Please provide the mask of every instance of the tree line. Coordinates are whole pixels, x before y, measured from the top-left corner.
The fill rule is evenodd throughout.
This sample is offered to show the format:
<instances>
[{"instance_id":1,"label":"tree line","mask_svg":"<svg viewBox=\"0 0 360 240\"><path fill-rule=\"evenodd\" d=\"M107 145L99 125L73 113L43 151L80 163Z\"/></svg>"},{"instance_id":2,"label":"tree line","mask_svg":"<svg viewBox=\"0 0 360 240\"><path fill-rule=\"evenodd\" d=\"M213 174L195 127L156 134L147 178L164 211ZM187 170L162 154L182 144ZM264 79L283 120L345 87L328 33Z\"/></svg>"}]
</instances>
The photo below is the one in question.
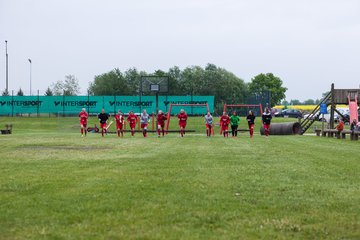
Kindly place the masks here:
<instances>
[{"instance_id":1,"label":"tree line","mask_svg":"<svg viewBox=\"0 0 360 240\"><path fill-rule=\"evenodd\" d=\"M168 95L213 95L215 98L215 108L221 107L225 103L247 103L249 97L262 94L265 92L270 92L271 98L269 105L274 106L281 103L281 100L285 99L285 93L287 89L280 78L271 73L259 74L253 77L249 83L245 83L245 81L226 69L217 66L213 64L207 64L204 68L199 66L190 66L183 69L175 66L166 71L158 70L152 73L148 73L144 71L140 71L135 68L131 68L123 72L117 68L105 73L95 76L94 80L89 84L88 91L90 95L102 96L107 95L137 95L141 94L140 89L141 76L167 76L169 80L169 88ZM73 75L66 75L64 80L57 81L47 88L45 95L49 96L56 95L68 95L66 96L77 95L80 91L80 87L77 78ZM20 88L19 94L23 94Z\"/></svg>"},{"instance_id":2,"label":"tree line","mask_svg":"<svg viewBox=\"0 0 360 240\"><path fill-rule=\"evenodd\" d=\"M204 68L197 66L190 66L182 70L176 66L172 67L168 71L158 70L153 73L148 73L144 71L139 71L135 68L128 69L124 73L117 69L95 76L94 82L91 82L88 89L90 94L95 95L137 95L141 94L140 89L141 76L145 76L149 75L162 77L167 76L169 80L169 90L168 95L211 95L215 96L215 107L221 106L225 103L245 103L249 96L260 94L266 91L271 92L271 101L270 105L273 106L280 103L285 97L286 88L282 86L283 84L282 80L271 73L257 75L252 79L250 83L245 83L243 79L228 71L213 64L207 64Z\"/></svg>"}]
</instances>

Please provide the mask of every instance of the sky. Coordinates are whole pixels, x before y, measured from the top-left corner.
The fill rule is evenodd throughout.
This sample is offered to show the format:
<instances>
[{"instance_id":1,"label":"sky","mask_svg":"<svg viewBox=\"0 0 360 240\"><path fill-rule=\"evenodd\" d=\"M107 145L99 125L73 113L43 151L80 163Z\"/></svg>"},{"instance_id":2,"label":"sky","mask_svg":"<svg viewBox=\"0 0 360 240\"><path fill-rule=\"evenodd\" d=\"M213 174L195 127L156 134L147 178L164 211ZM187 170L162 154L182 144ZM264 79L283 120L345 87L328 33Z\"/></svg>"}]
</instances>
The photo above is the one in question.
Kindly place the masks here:
<instances>
[{"instance_id":1,"label":"sky","mask_svg":"<svg viewBox=\"0 0 360 240\"><path fill-rule=\"evenodd\" d=\"M233 73L246 82L250 82L253 77L261 73L272 73L280 78L287 89L286 100L296 99L303 100L321 98L322 94L330 89L331 83L335 83L335 88L360 88L360 0L304 0L300 1L274 0L113 0L0 0L0 90L4 91L6 82L5 40L8 40L9 72L9 89L17 92L20 86L25 93L30 93L30 64L28 59L32 59L32 94L38 89L42 92L53 83L59 80L64 80L65 75L72 74L79 80L82 94L86 92L89 82L93 81L95 76L119 68L122 72L133 67L151 73L158 69L166 71L173 66L178 66L182 69L195 65L205 67L207 63L212 63Z\"/></svg>"}]
</instances>

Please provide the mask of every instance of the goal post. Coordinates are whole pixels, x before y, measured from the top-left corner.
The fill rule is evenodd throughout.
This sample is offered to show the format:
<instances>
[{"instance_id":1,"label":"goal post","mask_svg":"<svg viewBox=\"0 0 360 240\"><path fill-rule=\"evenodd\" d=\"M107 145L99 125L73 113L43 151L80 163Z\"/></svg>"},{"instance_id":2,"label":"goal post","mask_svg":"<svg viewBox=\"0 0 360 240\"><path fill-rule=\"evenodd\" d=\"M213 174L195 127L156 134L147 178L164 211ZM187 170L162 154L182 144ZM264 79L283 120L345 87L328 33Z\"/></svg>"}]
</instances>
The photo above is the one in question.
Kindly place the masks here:
<instances>
[{"instance_id":1,"label":"goal post","mask_svg":"<svg viewBox=\"0 0 360 240\"><path fill-rule=\"evenodd\" d=\"M167 114L167 120L166 124L165 129L167 133L169 132L169 128L170 124L171 114L175 106L176 107L185 107L183 108L190 107L199 107L206 108L206 112L205 112L201 114L203 115L207 114L205 113L211 110L210 109L208 103L200 104L201 103L187 104L178 104L170 103L169 110Z\"/></svg>"},{"instance_id":2,"label":"goal post","mask_svg":"<svg viewBox=\"0 0 360 240\"><path fill-rule=\"evenodd\" d=\"M224 108L223 111L226 112L227 112L228 108L248 108L246 109L252 108L259 109L259 112L260 116L261 116L263 112L262 108L262 104L261 103L259 104L224 104Z\"/></svg>"}]
</instances>

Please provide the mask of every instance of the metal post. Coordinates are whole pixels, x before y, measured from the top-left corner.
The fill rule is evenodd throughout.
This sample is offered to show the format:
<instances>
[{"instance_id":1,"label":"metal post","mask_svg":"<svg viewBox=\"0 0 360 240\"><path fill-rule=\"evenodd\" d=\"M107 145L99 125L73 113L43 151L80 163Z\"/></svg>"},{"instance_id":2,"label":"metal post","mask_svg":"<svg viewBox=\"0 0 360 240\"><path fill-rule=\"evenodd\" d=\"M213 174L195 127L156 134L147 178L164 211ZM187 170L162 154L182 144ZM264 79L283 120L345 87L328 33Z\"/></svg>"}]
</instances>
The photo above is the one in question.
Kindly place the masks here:
<instances>
[{"instance_id":1,"label":"metal post","mask_svg":"<svg viewBox=\"0 0 360 240\"><path fill-rule=\"evenodd\" d=\"M114 110L114 115L116 115L116 95L114 95L114 107L113 112Z\"/></svg>"},{"instance_id":2,"label":"metal post","mask_svg":"<svg viewBox=\"0 0 360 240\"><path fill-rule=\"evenodd\" d=\"M63 90L63 116L61 117L65 117L65 90Z\"/></svg>"},{"instance_id":3,"label":"metal post","mask_svg":"<svg viewBox=\"0 0 360 240\"><path fill-rule=\"evenodd\" d=\"M37 90L37 117L41 116L40 115L39 112L40 114L40 108L39 110L40 106L39 95L39 90Z\"/></svg>"},{"instance_id":4,"label":"metal post","mask_svg":"<svg viewBox=\"0 0 360 240\"><path fill-rule=\"evenodd\" d=\"M12 118L14 115L14 90L12 90Z\"/></svg>"},{"instance_id":5,"label":"metal post","mask_svg":"<svg viewBox=\"0 0 360 240\"><path fill-rule=\"evenodd\" d=\"M193 104L193 88L191 91L191 98L190 103ZM191 106L191 115L195 115L193 113L193 106Z\"/></svg>"},{"instance_id":6,"label":"metal post","mask_svg":"<svg viewBox=\"0 0 360 240\"><path fill-rule=\"evenodd\" d=\"M166 100L164 100L168 103L168 94L166 94ZM168 112L168 105L167 103L166 106L166 112ZM157 114L157 113L156 112L156 114Z\"/></svg>"},{"instance_id":7,"label":"metal post","mask_svg":"<svg viewBox=\"0 0 360 240\"><path fill-rule=\"evenodd\" d=\"M139 104L140 114L141 112L141 103L142 99L141 96L143 93L143 78L141 75L140 80L139 97L140 102Z\"/></svg>"},{"instance_id":8,"label":"metal post","mask_svg":"<svg viewBox=\"0 0 360 240\"><path fill-rule=\"evenodd\" d=\"M271 97L271 92L272 91L268 90L268 99L270 106L270 108L272 108Z\"/></svg>"},{"instance_id":9,"label":"metal post","mask_svg":"<svg viewBox=\"0 0 360 240\"><path fill-rule=\"evenodd\" d=\"M8 59L7 44L7 40L5 40L6 50L6 93L9 94L8 85Z\"/></svg>"},{"instance_id":10,"label":"metal post","mask_svg":"<svg viewBox=\"0 0 360 240\"><path fill-rule=\"evenodd\" d=\"M88 114L90 114L89 107L89 103L90 105L89 100L89 89L87 92L87 110Z\"/></svg>"},{"instance_id":11,"label":"metal post","mask_svg":"<svg viewBox=\"0 0 360 240\"><path fill-rule=\"evenodd\" d=\"M158 92L156 92L156 113L158 113L159 109L158 109ZM158 123L156 122L156 125L158 127ZM157 121L157 120L156 120Z\"/></svg>"},{"instance_id":12,"label":"metal post","mask_svg":"<svg viewBox=\"0 0 360 240\"><path fill-rule=\"evenodd\" d=\"M32 60L29 58L28 60L30 64L30 96L32 96Z\"/></svg>"},{"instance_id":13,"label":"metal post","mask_svg":"<svg viewBox=\"0 0 360 240\"><path fill-rule=\"evenodd\" d=\"M331 102L330 117L330 128L333 129L334 127L334 110L335 106L334 99L334 83L332 83L331 88Z\"/></svg>"},{"instance_id":14,"label":"metal post","mask_svg":"<svg viewBox=\"0 0 360 240\"><path fill-rule=\"evenodd\" d=\"M142 92L140 92L139 95L139 113L143 112L142 111Z\"/></svg>"}]
</instances>

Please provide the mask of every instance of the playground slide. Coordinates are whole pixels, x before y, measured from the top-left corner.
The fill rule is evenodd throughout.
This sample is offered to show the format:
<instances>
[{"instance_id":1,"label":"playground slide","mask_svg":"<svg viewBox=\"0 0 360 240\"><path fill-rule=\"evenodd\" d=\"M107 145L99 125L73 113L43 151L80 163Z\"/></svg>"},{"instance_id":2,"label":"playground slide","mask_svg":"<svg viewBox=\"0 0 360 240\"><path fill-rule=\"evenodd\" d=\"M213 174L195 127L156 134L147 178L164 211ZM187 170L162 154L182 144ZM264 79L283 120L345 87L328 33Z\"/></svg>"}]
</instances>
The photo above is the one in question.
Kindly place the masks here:
<instances>
[{"instance_id":1,"label":"playground slide","mask_svg":"<svg viewBox=\"0 0 360 240\"><path fill-rule=\"evenodd\" d=\"M348 96L349 103L349 107L350 121L351 123L355 118L357 123L358 120L358 109L357 96L355 96L355 100L353 101L350 100L350 96Z\"/></svg>"}]
</instances>

